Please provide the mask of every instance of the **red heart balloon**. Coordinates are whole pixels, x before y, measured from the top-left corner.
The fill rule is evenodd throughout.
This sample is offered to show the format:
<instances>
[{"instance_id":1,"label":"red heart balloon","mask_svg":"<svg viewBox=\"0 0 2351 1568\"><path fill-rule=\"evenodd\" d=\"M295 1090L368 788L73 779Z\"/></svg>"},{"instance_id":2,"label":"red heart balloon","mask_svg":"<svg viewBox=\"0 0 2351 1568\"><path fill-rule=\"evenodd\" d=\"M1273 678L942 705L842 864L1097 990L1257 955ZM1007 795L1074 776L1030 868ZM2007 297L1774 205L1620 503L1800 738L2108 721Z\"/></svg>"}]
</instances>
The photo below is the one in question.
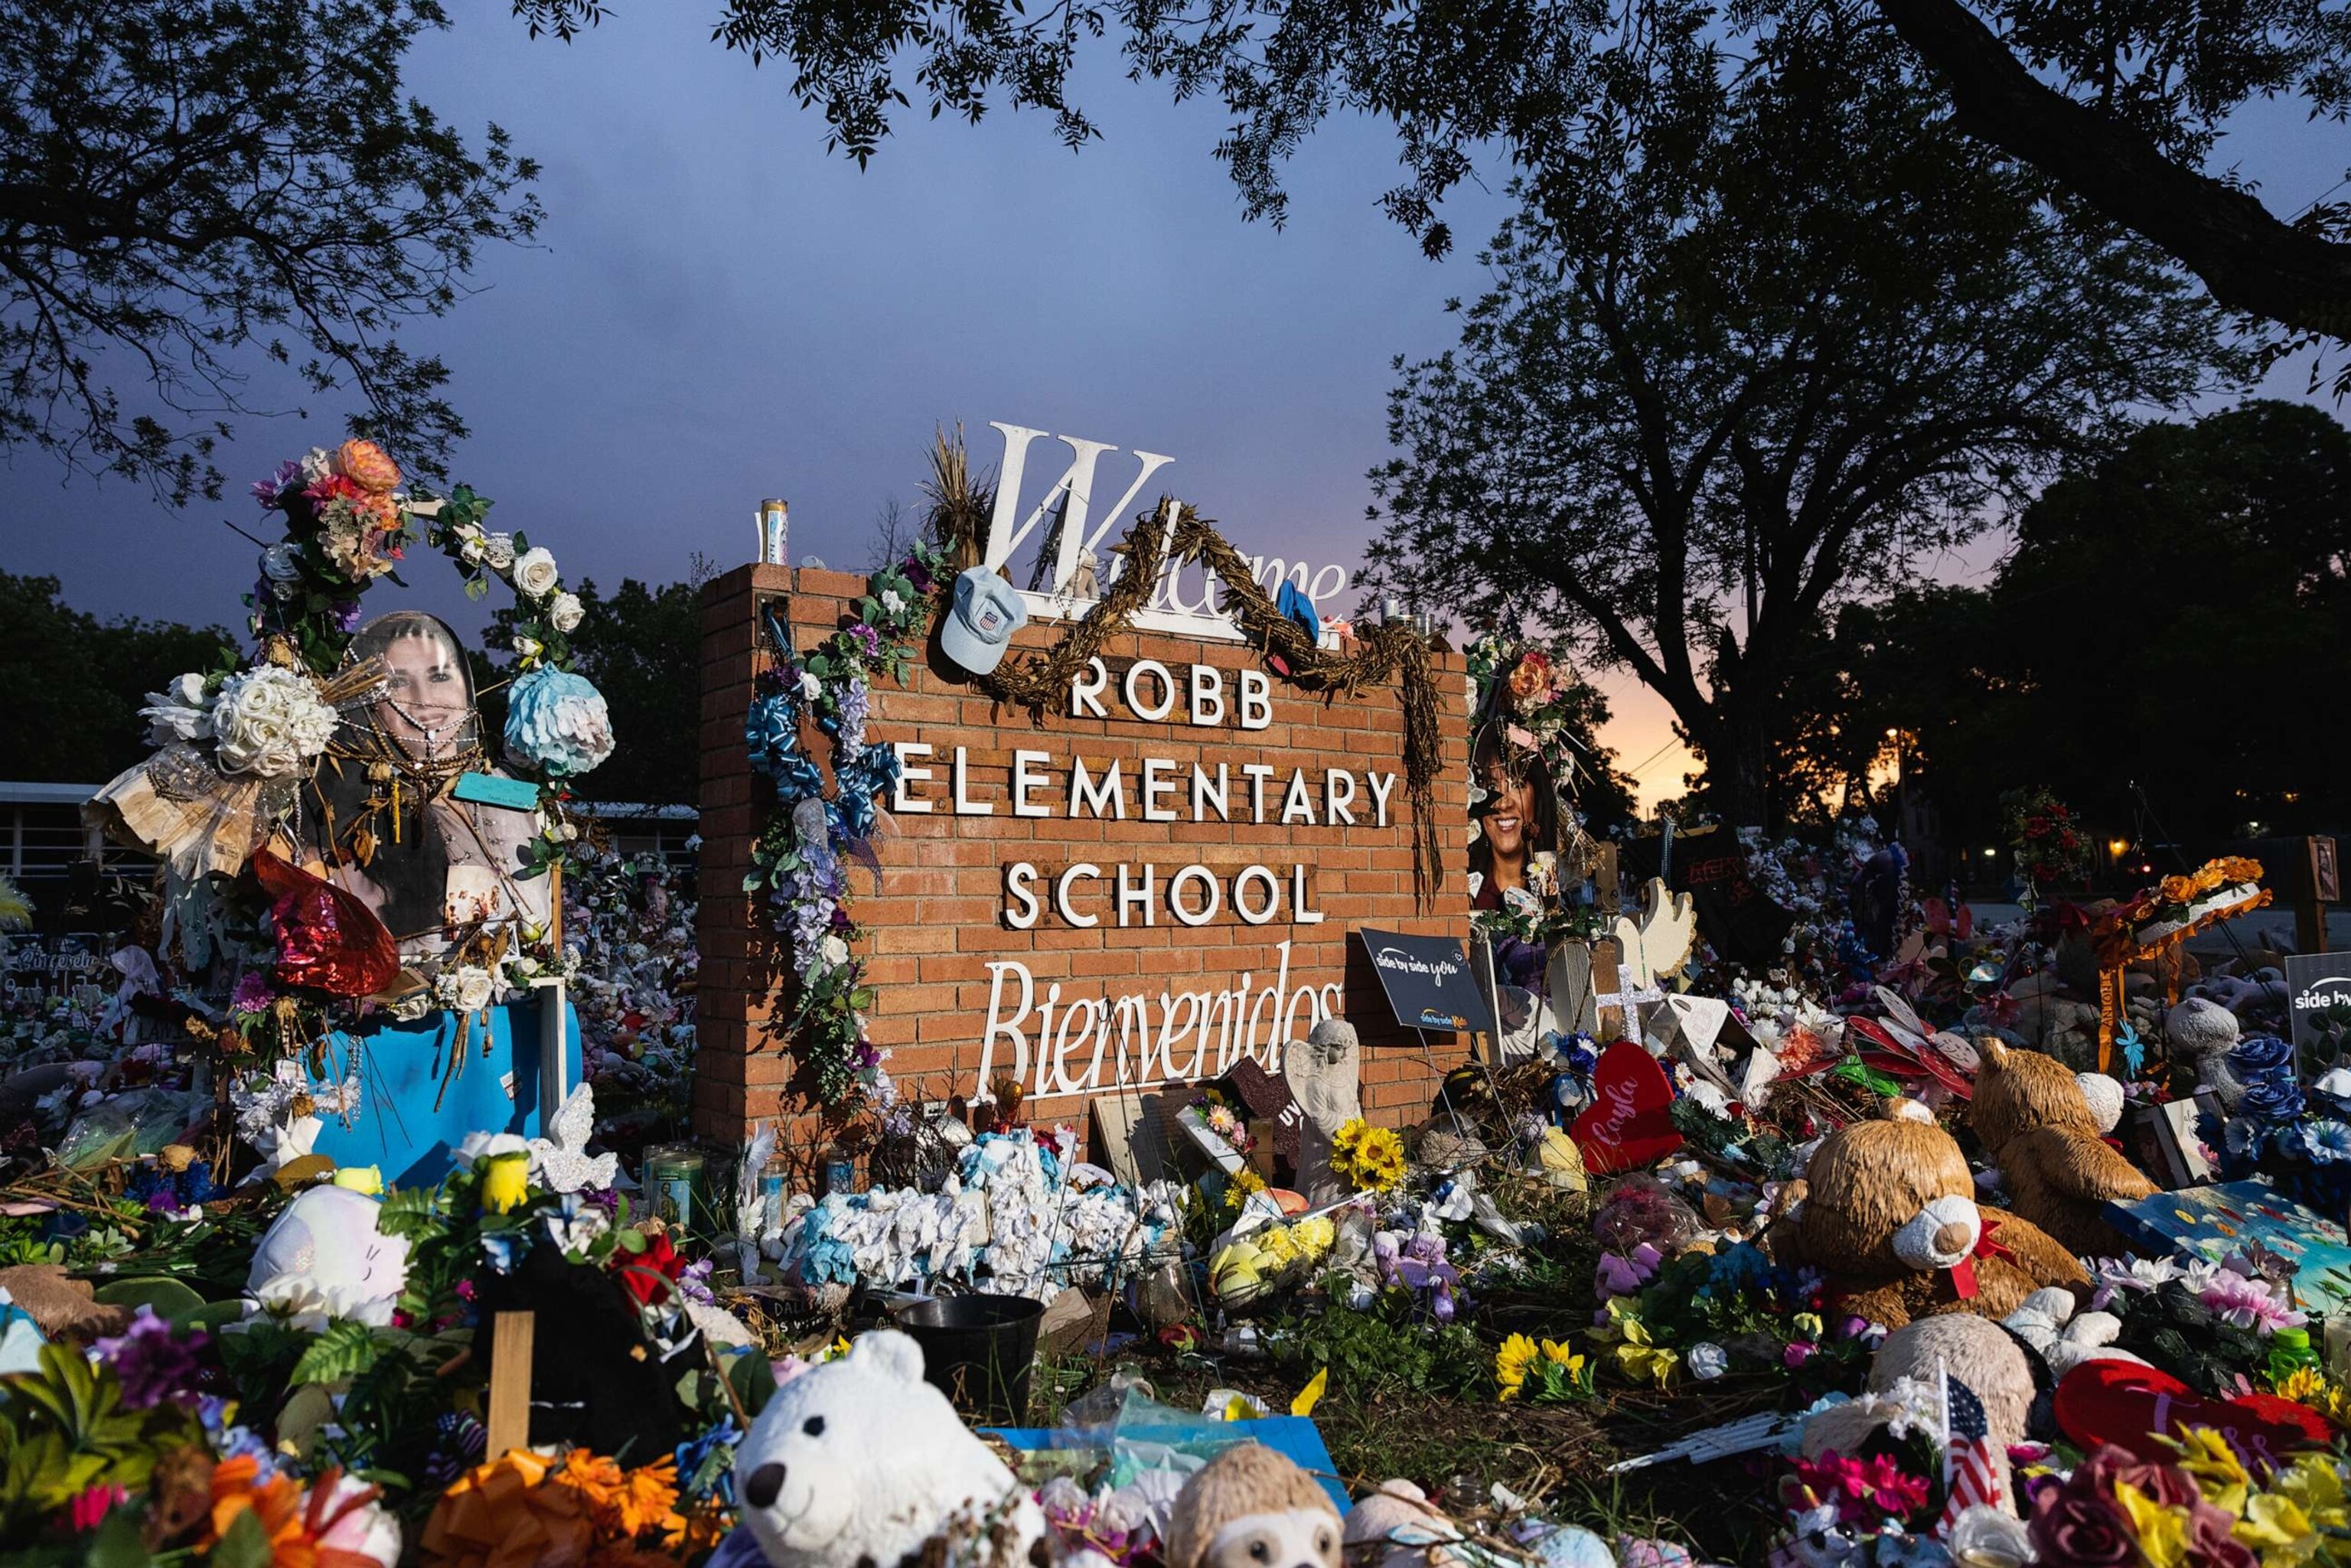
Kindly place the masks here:
<instances>
[{"instance_id":1,"label":"red heart balloon","mask_svg":"<svg viewBox=\"0 0 2351 1568\"><path fill-rule=\"evenodd\" d=\"M272 899L271 917L277 946L276 973L287 984L317 988L342 998L366 997L385 989L399 975L400 962L395 941L381 920L358 897L263 849L256 852L252 862L258 882Z\"/></svg>"},{"instance_id":2,"label":"red heart balloon","mask_svg":"<svg viewBox=\"0 0 2351 1568\"><path fill-rule=\"evenodd\" d=\"M2109 1442L2148 1462L2172 1462L2179 1455L2158 1438L2178 1438L2182 1426L2216 1429L2245 1462L2274 1465L2294 1450L2330 1443L2333 1430L2325 1418L2304 1406L2272 1395L2252 1395L2224 1401L2199 1395L2177 1377L2149 1365L2100 1359L2080 1364L2060 1380L2054 1394L2054 1416L2061 1429L2086 1451Z\"/></svg>"},{"instance_id":3,"label":"red heart balloon","mask_svg":"<svg viewBox=\"0 0 2351 1568\"><path fill-rule=\"evenodd\" d=\"M1640 1045L1627 1040L1611 1044L1600 1058L1594 1075L1593 1101L1569 1128L1591 1174L1603 1175L1648 1165L1677 1149L1683 1140L1671 1123L1672 1085L1660 1066Z\"/></svg>"}]
</instances>

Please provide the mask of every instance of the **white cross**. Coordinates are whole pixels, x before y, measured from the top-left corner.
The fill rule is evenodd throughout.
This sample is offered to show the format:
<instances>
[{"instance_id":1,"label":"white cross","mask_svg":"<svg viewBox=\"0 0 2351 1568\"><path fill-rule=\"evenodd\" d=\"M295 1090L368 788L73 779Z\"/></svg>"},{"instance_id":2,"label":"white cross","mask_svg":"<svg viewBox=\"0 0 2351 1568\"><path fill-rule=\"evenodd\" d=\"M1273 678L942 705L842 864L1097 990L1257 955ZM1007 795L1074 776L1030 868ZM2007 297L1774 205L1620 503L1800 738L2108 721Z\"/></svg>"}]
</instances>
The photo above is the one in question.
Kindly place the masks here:
<instances>
[{"instance_id":1,"label":"white cross","mask_svg":"<svg viewBox=\"0 0 2351 1568\"><path fill-rule=\"evenodd\" d=\"M1638 1009L1640 1005L1663 1002L1666 993L1653 986L1645 986L1639 969L1632 964L1620 963L1618 969L1618 991L1597 995L1593 999L1597 1007L1621 1009L1627 1016L1630 1030L1629 1037L1638 1043L1643 1038Z\"/></svg>"}]
</instances>

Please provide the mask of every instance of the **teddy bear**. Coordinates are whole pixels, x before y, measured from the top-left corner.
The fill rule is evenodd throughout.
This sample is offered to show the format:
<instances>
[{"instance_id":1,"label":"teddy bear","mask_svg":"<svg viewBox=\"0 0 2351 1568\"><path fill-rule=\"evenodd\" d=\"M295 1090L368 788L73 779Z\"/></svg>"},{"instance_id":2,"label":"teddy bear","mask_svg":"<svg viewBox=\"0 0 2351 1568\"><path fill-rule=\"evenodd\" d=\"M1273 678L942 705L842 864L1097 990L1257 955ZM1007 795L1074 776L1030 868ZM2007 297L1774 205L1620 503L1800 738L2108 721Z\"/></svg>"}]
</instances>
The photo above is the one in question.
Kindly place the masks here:
<instances>
[{"instance_id":1,"label":"teddy bear","mask_svg":"<svg viewBox=\"0 0 2351 1568\"><path fill-rule=\"evenodd\" d=\"M846 1354L793 1377L772 1395L736 1451L734 1480L743 1524L770 1568L853 1568L860 1563L893 1565L911 1557L981 1568L1026 1568L1031 1548L1043 1537L1044 1517L1029 1492L957 1415L945 1395L925 1380L923 1349L905 1333L883 1328L859 1336ZM738 1542L726 1561L744 1556Z\"/></svg>"},{"instance_id":2,"label":"teddy bear","mask_svg":"<svg viewBox=\"0 0 2351 1568\"><path fill-rule=\"evenodd\" d=\"M2001 1508L2013 1515L2018 1501L2007 1458L2008 1448L2025 1440L2029 1413L2035 1396L2034 1375L2024 1350L2002 1325L1984 1318L1957 1312L1917 1320L1889 1334L1874 1355L1865 1392L1856 1399L1827 1406L1805 1423L1800 1440L1802 1457L1814 1461L1829 1451L1858 1458L1881 1430L1897 1439L1915 1427L1939 1444L1945 1425L1941 1394L1945 1377L1964 1385L1982 1407Z\"/></svg>"},{"instance_id":3,"label":"teddy bear","mask_svg":"<svg viewBox=\"0 0 2351 1568\"><path fill-rule=\"evenodd\" d=\"M2229 1058L2240 1041L2241 1027L2237 1016L2220 1003L2201 996L2190 995L2173 1007L2163 1026L2163 1036L2177 1071L2192 1076L2196 1086L2210 1087L2218 1096L2224 1114L2232 1113L2243 1092L2243 1087L2229 1066Z\"/></svg>"},{"instance_id":4,"label":"teddy bear","mask_svg":"<svg viewBox=\"0 0 2351 1568\"><path fill-rule=\"evenodd\" d=\"M2090 1282L2078 1260L2035 1227L2010 1214L1977 1206L1973 1176L1956 1140L1930 1119L1921 1120L1899 1104L1888 1119L1858 1121L1831 1134L1814 1149L1792 1207L1774 1222L1762 1244L1777 1263L1817 1268L1827 1273L1836 1307L1884 1327L1896 1329L1917 1318L1950 1312L2004 1317L2041 1286L2077 1287L2086 1295Z\"/></svg>"},{"instance_id":5,"label":"teddy bear","mask_svg":"<svg viewBox=\"0 0 2351 1568\"><path fill-rule=\"evenodd\" d=\"M1166 1568L1341 1568L1343 1529L1338 1511L1320 1484L1290 1459L1259 1443L1245 1442L1225 1449L1188 1479L1177 1497L1169 1522L1164 1557Z\"/></svg>"},{"instance_id":6,"label":"teddy bear","mask_svg":"<svg viewBox=\"0 0 2351 1568\"><path fill-rule=\"evenodd\" d=\"M2128 1249L2102 1216L2107 1201L2132 1201L2156 1194L2158 1186L2100 1139L2097 1119L2073 1071L2050 1056L1985 1041L1970 1111L1970 1123L1984 1149L2001 1168L2014 1212L2077 1255L2126 1255Z\"/></svg>"}]
</instances>

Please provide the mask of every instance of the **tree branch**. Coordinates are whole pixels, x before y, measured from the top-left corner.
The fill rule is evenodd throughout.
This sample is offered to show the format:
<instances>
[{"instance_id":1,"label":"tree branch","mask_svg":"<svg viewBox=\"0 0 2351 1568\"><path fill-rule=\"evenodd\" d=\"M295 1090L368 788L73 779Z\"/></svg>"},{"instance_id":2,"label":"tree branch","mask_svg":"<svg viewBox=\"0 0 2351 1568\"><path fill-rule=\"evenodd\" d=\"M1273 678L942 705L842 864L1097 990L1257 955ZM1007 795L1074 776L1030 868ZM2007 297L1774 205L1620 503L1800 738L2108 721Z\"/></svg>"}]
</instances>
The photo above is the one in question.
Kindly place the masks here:
<instances>
[{"instance_id":1,"label":"tree branch","mask_svg":"<svg viewBox=\"0 0 2351 1568\"><path fill-rule=\"evenodd\" d=\"M2252 195L2171 160L2141 132L2042 83L1977 16L1957 0L1876 0L1878 8L1900 37L1937 70L1950 90L1959 125L1970 135L2042 171L2108 218L2145 236L2180 260L2224 307L2336 337L2351 337L2351 245L2330 242L2283 222Z\"/></svg>"}]
</instances>

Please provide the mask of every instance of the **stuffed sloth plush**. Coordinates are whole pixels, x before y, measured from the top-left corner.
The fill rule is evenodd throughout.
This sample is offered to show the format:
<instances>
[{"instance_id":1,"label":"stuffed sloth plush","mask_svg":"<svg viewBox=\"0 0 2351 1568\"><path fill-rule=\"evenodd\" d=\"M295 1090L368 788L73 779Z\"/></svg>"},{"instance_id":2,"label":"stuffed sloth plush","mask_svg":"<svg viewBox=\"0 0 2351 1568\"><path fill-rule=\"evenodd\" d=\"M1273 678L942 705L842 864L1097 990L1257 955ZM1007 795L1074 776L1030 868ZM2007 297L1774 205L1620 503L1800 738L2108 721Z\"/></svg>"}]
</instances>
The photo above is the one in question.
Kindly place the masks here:
<instances>
[{"instance_id":1,"label":"stuffed sloth plush","mask_svg":"<svg viewBox=\"0 0 2351 1568\"><path fill-rule=\"evenodd\" d=\"M1768 1231L1763 1243L1776 1261L1823 1270L1839 1307L1889 1329L1949 1312L2003 1318L2041 1286L2079 1287L2086 1296L2090 1281L2078 1260L2034 1226L2000 1210L1979 1207L1971 1173L1955 1139L1932 1122L1897 1113L1893 1119L1856 1122L1827 1136L1811 1156L1798 1206Z\"/></svg>"},{"instance_id":2,"label":"stuffed sloth plush","mask_svg":"<svg viewBox=\"0 0 2351 1568\"><path fill-rule=\"evenodd\" d=\"M1258 1443L1241 1443L1217 1455L1187 1480L1176 1500L1168 1530L1165 1559L1167 1568L1340 1568L1343 1533L1339 1514L1324 1490L1290 1459Z\"/></svg>"},{"instance_id":3,"label":"stuffed sloth plush","mask_svg":"<svg viewBox=\"0 0 2351 1568\"><path fill-rule=\"evenodd\" d=\"M2128 1255L2128 1249L2102 1216L2108 1200L2134 1201L2159 1190L2145 1175L2100 1140L2097 1119L2073 1071L2050 1057L1986 1040L1970 1112L1970 1122L1987 1154L2000 1166L2016 1213L2078 1255Z\"/></svg>"}]
</instances>

